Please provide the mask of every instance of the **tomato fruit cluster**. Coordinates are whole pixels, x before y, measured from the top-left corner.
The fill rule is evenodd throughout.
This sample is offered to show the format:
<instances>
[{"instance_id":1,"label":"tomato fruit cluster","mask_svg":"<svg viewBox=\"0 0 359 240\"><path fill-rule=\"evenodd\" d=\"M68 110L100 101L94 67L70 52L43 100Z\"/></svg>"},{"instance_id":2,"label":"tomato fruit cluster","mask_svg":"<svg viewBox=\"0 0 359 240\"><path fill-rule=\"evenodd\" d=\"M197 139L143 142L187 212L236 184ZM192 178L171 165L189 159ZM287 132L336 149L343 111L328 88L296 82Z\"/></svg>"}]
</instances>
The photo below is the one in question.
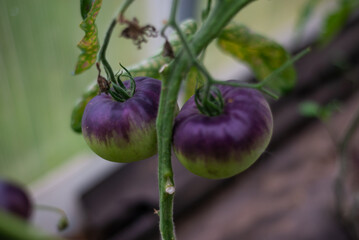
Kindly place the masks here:
<instances>
[{"instance_id":1,"label":"tomato fruit cluster","mask_svg":"<svg viewBox=\"0 0 359 240\"><path fill-rule=\"evenodd\" d=\"M202 177L214 179L230 177L241 172L246 169L255 162L264 151L269 143L272 133L273 123L271 111L267 102L263 96L259 91L252 89L220 85L218 88L223 96L224 104L223 112L219 115L215 116L208 116L200 112L197 107L193 96L185 103L175 120L173 139L173 146L175 154L181 163L190 171Z\"/></svg>"},{"instance_id":2,"label":"tomato fruit cluster","mask_svg":"<svg viewBox=\"0 0 359 240\"><path fill-rule=\"evenodd\" d=\"M214 179L231 177L243 171L255 162L264 151L268 145L272 134L273 122L271 111L267 101L259 91L247 88L239 88L226 85L217 85L218 90L223 97L223 110L219 115L211 116L201 113L196 104L195 96L191 97L185 104L175 119L173 134L173 150L179 160L188 170L202 177ZM153 156L157 151L156 121L161 87L161 81L152 78L142 77L135 77L136 89L132 97L123 102L116 101L108 94L103 93L95 97L87 104L82 119L82 132L87 143L94 152L104 159L116 162L131 162L144 159ZM129 88L130 82L125 80L124 85Z\"/></svg>"},{"instance_id":3,"label":"tomato fruit cluster","mask_svg":"<svg viewBox=\"0 0 359 240\"><path fill-rule=\"evenodd\" d=\"M27 221L30 217L32 212L32 203L28 195L25 190L21 187L13 183L4 180L0 180L0 210L2 210L10 213Z\"/></svg>"},{"instance_id":4,"label":"tomato fruit cluster","mask_svg":"<svg viewBox=\"0 0 359 240\"><path fill-rule=\"evenodd\" d=\"M136 85L135 93L132 97L123 102L116 101L110 95L103 93L93 98L86 106L82 119L82 132L86 142L93 151L101 157L110 161L119 162L131 162L144 159L153 156L157 151L156 120L161 89L161 81L152 78L140 77L134 78ZM130 81L124 81L124 85L129 89Z\"/></svg>"}]
</instances>

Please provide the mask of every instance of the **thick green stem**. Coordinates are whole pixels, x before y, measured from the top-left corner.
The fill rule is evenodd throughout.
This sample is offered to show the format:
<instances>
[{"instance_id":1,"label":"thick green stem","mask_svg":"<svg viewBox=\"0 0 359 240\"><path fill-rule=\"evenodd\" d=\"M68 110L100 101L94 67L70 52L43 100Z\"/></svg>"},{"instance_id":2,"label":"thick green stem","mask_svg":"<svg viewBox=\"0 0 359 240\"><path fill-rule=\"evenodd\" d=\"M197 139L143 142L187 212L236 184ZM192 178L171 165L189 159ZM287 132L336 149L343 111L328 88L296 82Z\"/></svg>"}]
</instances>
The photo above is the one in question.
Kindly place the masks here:
<instances>
[{"instance_id":1,"label":"thick green stem","mask_svg":"<svg viewBox=\"0 0 359 240\"><path fill-rule=\"evenodd\" d=\"M158 169L160 204L159 217L160 215L160 232L163 240L171 240L175 239L173 219L173 194L168 193L168 186L174 188L173 177L173 173L171 163L171 153L172 131L178 94L181 82L188 67L192 62L188 54L180 54L171 65L170 73L168 78L163 80L162 85L162 91L160 99L157 122L158 148L158 160L159 158ZM222 28L226 26L239 10L254 0L219 0L213 11L209 16L202 27L195 35L192 42L192 47L195 57L219 34Z\"/></svg>"}]
</instances>

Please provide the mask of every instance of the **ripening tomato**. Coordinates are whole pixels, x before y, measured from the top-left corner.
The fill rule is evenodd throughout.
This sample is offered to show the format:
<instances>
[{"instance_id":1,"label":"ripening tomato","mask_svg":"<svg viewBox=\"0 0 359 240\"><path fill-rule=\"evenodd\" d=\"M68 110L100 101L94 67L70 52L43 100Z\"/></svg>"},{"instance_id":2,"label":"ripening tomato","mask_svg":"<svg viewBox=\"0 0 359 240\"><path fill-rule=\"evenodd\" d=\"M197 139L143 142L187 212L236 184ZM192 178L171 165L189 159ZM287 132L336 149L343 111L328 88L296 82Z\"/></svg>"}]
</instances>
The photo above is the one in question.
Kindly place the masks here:
<instances>
[{"instance_id":1,"label":"ripening tomato","mask_svg":"<svg viewBox=\"0 0 359 240\"><path fill-rule=\"evenodd\" d=\"M173 146L175 154L181 163L190 171L200 176L213 179L230 177L241 172L246 169L255 162L264 151L269 143L272 133L273 123L271 111L267 102L261 93L255 89L232 87L233 86L218 85L217 87L223 96L224 106L222 113L216 116L208 116L201 113L197 107L193 96L187 101L177 116L175 120L173 139Z\"/></svg>"},{"instance_id":2,"label":"ripening tomato","mask_svg":"<svg viewBox=\"0 0 359 240\"><path fill-rule=\"evenodd\" d=\"M82 119L82 132L85 139L90 148L99 156L110 161L119 162L131 162L144 159L153 156L157 151L156 122L159 100L161 89L161 81L152 78L140 77L134 78L136 85L135 93L132 97L123 102L116 101L110 95L103 93L93 98L86 106ZM124 84L128 89L131 81L125 81Z\"/></svg>"},{"instance_id":3,"label":"ripening tomato","mask_svg":"<svg viewBox=\"0 0 359 240\"><path fill-rule=\"evenodd\" d=\"M20 186L14 183L0 179L0 209L15 215L25 220L29 219L31 215L33 207L32 208L32 203L26 191Z\"/></svg>"}]
</instances>

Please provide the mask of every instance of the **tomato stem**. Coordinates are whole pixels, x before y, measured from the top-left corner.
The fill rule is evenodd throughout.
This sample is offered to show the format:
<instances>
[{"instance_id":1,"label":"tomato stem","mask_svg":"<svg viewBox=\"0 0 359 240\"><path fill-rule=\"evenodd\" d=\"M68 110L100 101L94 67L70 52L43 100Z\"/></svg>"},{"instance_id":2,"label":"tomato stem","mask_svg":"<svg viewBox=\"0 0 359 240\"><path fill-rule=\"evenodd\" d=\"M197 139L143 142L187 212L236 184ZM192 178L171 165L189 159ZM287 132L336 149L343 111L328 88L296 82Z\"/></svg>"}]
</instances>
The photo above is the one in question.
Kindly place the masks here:
<instances>
[{"instance_id":1,"label":"tomato stem","mask_svg":"<svg viewBox=\"0 0 359 240\"><path fill-rule=\"evenodd\" d=\"M117 21L115 17L111 22L109 27L106 33L103 45L102 46L98 57L98 61L101 61L104 66L105 70L107 74L108 80L109 80L114 83L116 83L115 76L113 71L111 67L106 58L106 51L112 34L113 30L116 25ZM122 84L121 88L122 86L123 88L126 87Z\"/></svg>"},{"instance_id":2,"label":"tomato stem","mask_svg":"<svg viewBox=\"0 0 359 240\"><path fill-rule=\"evenodd\" d=\"M56 213L60 215L60 218L58 224L58 230L63 231L61 230L65 230L68 227L69 223L68 218L64 210L61 209L57 207L46 205L39 204L35 205L35 207L40 210L50 211Z\"/></svg>"},{"instance_id":3,"label":"tomato stem","mask_svg":"<svg viewBox=\"0 0 359 240\"><path fill-rule=\"evenodd\" d=\"M126 88L122 81L116 81L115 75L111 67L106 58L106 51L110 40L114 29L117 23L117 16L122 16L127 9L134 0L126 0L121 6L118 14L114 17L109 26L106 33L105 37L104 42L100 50L98 57L98 61L102 62L103 65L105 69L107 75L107 79L114 85L112 86L116 86L115 92L110 89L110 95L117 101L124 101L121 99L127 99L131 97L132 95L128 93ZM120 95L120 97L115 97L116 95ZM131 91L132 93L132 88Z\"/></svg>"},{"instance_id":4,"label":"tomato stem","mask_svg":"<svg viewBox=\"0 0 359 240\"><path fill-rule=\"evenodd\" d=\"M165 191L168 178L174 187L171 159L172 130L175 115L178 95L182 80L188 70L189 65L194 62L189 55L180 53L170 65L169 76L162 81L162 88L156 125L157 127L158 149L158 176L159 184L160 206L159 216L160 218L160 231L162 240L171 240L175 239L173 216L173 204L174 194L169 194ZM254 0L223 0L217 2L215 7L210 13L203 25L194 36L191 42L191 48L195 58L208 45L241 9ZM172 4L171 16L169 23L174 22L178 0L174 0ZM185 40L185 38L181 38L181 41Z\"/></svg>"}]
</instances>

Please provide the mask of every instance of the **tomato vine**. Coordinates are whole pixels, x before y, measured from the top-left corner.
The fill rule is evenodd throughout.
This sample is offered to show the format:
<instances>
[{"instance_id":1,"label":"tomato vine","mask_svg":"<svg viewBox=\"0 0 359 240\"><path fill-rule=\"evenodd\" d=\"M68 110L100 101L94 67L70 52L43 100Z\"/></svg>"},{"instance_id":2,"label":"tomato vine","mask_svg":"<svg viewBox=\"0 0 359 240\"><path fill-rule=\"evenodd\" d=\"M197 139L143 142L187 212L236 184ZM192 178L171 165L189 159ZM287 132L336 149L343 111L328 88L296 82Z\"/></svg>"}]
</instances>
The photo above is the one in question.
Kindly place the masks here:
<instances>
[{"instance_id":1,"label":"tomato vine","mask_svg":"<svg viewBox=\"0 0 359 240\"><path fill-rule=\"evenodd\" d=\"M160 211L159 210L160 222L160 229L161 235L164 240L170 240L175 239L172 208L173 208L173 194L169 194L165 191L168 186L174 187L173 174L171 163L171 150L172 130L174 118L174 112L181 82L192 61L190 56L181 52L171 65L170 73L168 79L164 79L163 82L158 115L157 124L159 171ZM195 34L191 43L193 51L194 58L218 35L222 28L226 26L233 16L253 0L227 0L225 1L217 1L213 10L197 33ZM177 7L177 0L174 0L172 7L170 19L174 20Z\"/></svg>"},{"instance_id":2,"label":"tomato vine","mask_svg":"<svg viewBox=\"0 0 359 240\"><path fill-rule=\"evenodd\" d=\"M173 28L177 34L182 48L179 52L173 51L171 46L166 37L167 55L173 58L169 63L166 71L166 76L162 81L156 123L158 162L159 214L159 226L162 240L175 240L173 217L173 204L175 189L174 176L171 163L171 150L173 134L173 126L175 118L178 97L182 81L192 66L196 67L206 80L203 87L203 92L197 91L197 98L199 105L203 104L204 108L212 108L208 111L208 115L220 114L224 104L221 93L217 91L214 85L229 85L235 87L254 88L274 98L279 98L276 94L266 88L266 83L271 80L282 71L310 50L305 50L295 57L289 60L260 83L255 84L234 82L225 82L214 79L205 67L198 57L219 34L239 11L255 0L216 0L212 9L212 1L208 0L206 9L202 12L203 24L190 40L186 38L185 34L176 20L177 11L179 0L173 0L169 20L160 32L165 36L165 30L169 27ZM101 62L107 74L107 80L101 76L99 67L98 83L101 91L109 93L115 101L124 102L134 95L136 86L130 72L123 68L132 82L128 88L114 73L106 58L106 51L113 31L117 23L124 23L128 25L124 35L133 39L138 47L144 40L142 34L146 35L146 29L150 29L151 32L155 31L151 25L140 26L137 20L130 21L125 19L124 13L134 0L126 0L122 5L117 16L111 21L102 46L98 55L97 62ZM90 46L91 54L85 52L77 65L76 74L88 68L96 61L93 57L98 50L97 31L96 26L89 23L94 23L102 2L101 0L95 0L89 12L81 12L84 19L83 28L86 32L88 41L95 37L95 47L91 49L91 44L84 44L82 50L86 50L86 47ZM91 98L94 95L92 90ZM131 27L136 28L131 31ZM217 108L213 113L213 108ZM212 89L214 94L210 93ZM78 125L75 124L78 131ZM86 103L90 100L86 99Z\"/></svg>"}]
</instances>

